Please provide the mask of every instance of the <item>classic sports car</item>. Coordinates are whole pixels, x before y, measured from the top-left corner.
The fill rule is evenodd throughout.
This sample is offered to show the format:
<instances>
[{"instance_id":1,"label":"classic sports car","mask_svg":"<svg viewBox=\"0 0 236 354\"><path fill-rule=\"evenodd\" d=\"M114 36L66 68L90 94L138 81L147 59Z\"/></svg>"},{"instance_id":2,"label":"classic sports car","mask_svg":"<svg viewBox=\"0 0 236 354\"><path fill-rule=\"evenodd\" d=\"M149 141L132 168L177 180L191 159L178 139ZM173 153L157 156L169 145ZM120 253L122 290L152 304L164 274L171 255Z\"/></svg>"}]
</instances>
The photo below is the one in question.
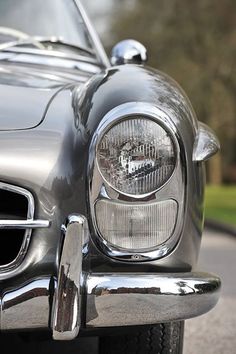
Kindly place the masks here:
<instances>
[{"instance_id":1,"label":"classic sports car","mask_svg":"<svg viewBox=\"0 0 236 354\"><path fill-rule=\"evenodd\" d=\"M168 76L144 65L147 58L146 50L141 44L133 40L124 41L116 45L109 60L79 1L67 0L48 0L44 2L40 0L0 0L0 230L1 236L0 271L1 330L31 337L36 331L49 334L53 339L66 341L84 336L99 336L99 353L181 353L182 349L184 320L203 314L213 308L219 297L220 281L217 276L195 271L203 225L204 177L204 161L217 152L219 145L214 133L205 125L197 121L193 108L182 89Z\"/></svg>"}]
</instances>

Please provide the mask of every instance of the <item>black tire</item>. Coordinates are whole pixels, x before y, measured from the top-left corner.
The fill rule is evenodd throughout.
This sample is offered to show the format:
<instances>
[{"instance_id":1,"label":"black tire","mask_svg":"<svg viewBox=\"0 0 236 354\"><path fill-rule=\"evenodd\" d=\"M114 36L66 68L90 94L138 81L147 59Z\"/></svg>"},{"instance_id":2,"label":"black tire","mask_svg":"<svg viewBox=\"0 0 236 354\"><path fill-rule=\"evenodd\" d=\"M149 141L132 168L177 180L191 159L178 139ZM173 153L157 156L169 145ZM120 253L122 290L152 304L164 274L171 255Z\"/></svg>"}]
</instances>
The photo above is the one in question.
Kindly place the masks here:
<instances>
[{"instance_id":1,"label":"black tire","mask_svg":"<svg viewBox=\"0 0 236 354\"><path fill-rule=\"evenodd\" d=\"M169 353L174 354L181 354L183 349L184 322L174 322L170 323L160 324L154 326L139 330L137 332L124 335L120 336L100 337L99 348L99 354L165 354Z\"/></svg>"}]
</instances>

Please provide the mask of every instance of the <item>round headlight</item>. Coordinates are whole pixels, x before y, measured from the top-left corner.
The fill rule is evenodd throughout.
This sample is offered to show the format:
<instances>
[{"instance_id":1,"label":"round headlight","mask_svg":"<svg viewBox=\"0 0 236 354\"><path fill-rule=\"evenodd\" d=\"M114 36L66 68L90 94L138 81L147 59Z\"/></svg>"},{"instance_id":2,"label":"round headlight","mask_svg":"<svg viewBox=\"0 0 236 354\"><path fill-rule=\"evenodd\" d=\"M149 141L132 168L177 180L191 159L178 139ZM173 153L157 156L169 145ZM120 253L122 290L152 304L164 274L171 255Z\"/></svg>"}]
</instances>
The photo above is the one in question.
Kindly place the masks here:
<instances>
[{"instance_id":1,"label":"round headlight","mask_svg":"<svg viewBox=\"0 0 236 354\"><path fill-rule=\"evenodd\" d=\"M165 184L172 174L175 168L176 160L176 155L173 141L169 133L161 126L156 122L150 119L142 117L134 117L119 122L111 127L102 137L98 144L97 151L97 160L99 169L102 176L109 185L119 192L129 195L144 195L155 191Z\"/></svg>"}]
</instances>

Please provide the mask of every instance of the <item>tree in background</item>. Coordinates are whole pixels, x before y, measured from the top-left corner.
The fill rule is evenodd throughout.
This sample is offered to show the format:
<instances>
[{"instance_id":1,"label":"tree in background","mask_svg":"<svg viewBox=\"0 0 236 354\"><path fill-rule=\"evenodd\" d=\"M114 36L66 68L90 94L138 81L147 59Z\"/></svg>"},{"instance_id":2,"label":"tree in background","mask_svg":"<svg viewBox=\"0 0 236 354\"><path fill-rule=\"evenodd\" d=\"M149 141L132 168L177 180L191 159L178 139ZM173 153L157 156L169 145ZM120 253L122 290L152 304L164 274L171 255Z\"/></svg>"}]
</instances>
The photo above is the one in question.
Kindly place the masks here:
<instances>
[{"instance_id":1,"label":"tree in background","mask_svg":"<svg viewBox=\"0 0 236 354\"><path fill-rule=\"evenodd\" d=\"M113 28L116 41L126 38L135 38L147 46L149 54L149 64L167 73L178 81L188 94L193 104L199 119L210 125L217 133L222 145L222 153L211 160L208 166L208 178L210 183L217 184L223 181L236 182L236 101L235 97L236 89L236 68L234 64L236 59L236 0L230 0L219 1L215 0L136 0L134 5L124 12L121 7L113 22Z\"/></svg>"}]
</instances>

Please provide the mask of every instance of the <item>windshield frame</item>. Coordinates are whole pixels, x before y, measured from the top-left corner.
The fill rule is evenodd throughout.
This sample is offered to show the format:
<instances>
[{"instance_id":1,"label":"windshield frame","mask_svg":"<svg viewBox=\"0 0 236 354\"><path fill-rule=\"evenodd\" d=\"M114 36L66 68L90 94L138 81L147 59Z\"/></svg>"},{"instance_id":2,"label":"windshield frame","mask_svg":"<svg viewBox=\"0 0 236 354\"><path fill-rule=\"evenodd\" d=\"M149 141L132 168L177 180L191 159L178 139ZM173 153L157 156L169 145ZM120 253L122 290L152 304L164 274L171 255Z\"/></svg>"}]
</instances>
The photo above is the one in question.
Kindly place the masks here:
<instances>
[{"instance_id":1,"label":"windshield frame","mask_svg":"<svg viewBox=\"0 0 236 354\"><path fill-rule=\"evenodd\" d=\"M98 35L87 14L80 0L73 0L82 18L90 36L92 43L94 46L97 58L101 64L102 63L107 68L111 66L110 62L108 58L104 48Z\"/></svg>"}]
</instances>

